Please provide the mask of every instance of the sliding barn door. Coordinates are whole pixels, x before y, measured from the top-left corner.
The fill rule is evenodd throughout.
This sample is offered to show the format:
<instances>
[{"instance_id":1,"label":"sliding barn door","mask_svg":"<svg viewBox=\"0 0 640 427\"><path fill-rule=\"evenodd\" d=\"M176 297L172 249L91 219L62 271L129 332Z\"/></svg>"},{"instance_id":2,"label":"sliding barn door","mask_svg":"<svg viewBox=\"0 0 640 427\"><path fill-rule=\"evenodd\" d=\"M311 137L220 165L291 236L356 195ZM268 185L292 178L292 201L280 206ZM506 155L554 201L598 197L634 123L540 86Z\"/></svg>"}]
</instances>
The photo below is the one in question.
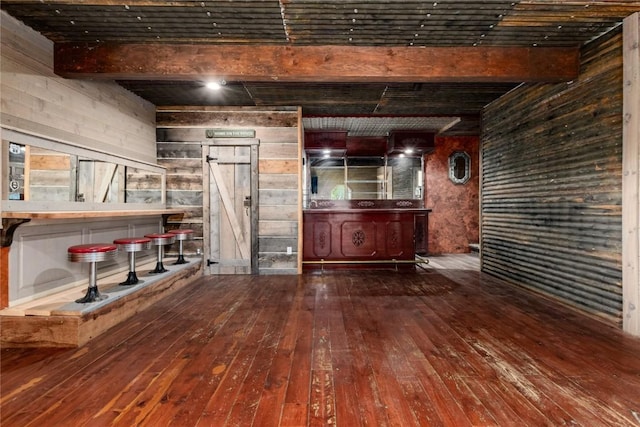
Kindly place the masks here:
<instances>
[{"instance_id":1,"label":"sliding barn door","mask_svg":"<svg viewBox=\"0 0 640 427\"><path fill-rule=\"evenodd\" d=\"M205 160L208 171L208 216L208 242L205 242L206 270L208 274L255 274L257 270L257 193L257 141L252 139L242 145L242 141L234 141L234 144L221 142L216 145L209 145Z\"/></svg>"}]
</instances>

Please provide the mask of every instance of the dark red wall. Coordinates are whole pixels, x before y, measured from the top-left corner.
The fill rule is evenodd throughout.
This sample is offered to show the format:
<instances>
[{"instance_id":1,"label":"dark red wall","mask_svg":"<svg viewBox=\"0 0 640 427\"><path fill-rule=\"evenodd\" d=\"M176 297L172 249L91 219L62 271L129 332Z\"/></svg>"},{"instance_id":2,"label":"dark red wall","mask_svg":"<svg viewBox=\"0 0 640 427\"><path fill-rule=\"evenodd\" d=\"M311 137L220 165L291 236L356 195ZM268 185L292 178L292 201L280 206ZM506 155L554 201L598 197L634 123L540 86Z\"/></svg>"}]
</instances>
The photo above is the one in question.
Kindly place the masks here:
<instances>
[{"instance_id":1,"label":"dark red wall","mask_svg":"<svg viewBox=\"0 0 640 427\"><path fill-rule=\"evenodd\" d=\"M429 254L461 253L469 252L469 243L478 243L479 239L479 137L437 137L434 152L426 156L425 191L425 207L433 209L429 216ZM448 179L448 158L454 151L465 151L471 158L471 178L467 183L457 185Z\"/></svg>"}]
</instances>

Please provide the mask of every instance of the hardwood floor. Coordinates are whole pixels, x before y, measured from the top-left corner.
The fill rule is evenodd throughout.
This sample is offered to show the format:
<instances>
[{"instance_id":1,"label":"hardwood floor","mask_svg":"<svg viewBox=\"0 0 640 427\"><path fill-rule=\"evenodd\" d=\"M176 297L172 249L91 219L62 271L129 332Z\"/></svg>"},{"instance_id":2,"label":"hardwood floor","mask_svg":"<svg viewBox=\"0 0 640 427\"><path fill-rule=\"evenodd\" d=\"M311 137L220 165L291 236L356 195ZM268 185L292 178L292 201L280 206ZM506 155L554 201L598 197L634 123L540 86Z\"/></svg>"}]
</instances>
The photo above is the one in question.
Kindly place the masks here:
<instances>
[{"instance_id":1,"label":"hardwood floor","mask_svg":"<svg viewBox=\"0 0 640 427\"><path fill-rule=\"evenodd\" d=\"M79 349L3 349L1 353L1 426L195 426L470 426L640 426L640 341L615 329L479 273L474 255L434 257L428 269L414 273L372 272L309 274L301 276L217 276L202 279L113 328Z\"/></svg>"}]
</instances>

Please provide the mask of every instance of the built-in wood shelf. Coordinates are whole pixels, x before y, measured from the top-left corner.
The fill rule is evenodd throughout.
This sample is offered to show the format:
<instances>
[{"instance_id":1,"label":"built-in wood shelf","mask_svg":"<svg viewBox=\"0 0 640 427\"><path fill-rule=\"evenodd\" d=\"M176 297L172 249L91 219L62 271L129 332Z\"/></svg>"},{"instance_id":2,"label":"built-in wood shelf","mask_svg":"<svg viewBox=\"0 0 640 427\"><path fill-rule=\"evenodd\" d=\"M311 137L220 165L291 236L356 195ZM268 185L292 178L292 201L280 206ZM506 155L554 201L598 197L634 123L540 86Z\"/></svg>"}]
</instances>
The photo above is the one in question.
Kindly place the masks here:
<instances>
[{"instance_id":1,"label":"built-in wood shelf","mask_svg":"<svg viewBox=\"0 0 640 427\"><path fill-rule=\"evenodd\" d=\"M165 225L169 218L174 215L182 215L185 211L178 209L150 209L148 210L88 210L84 211L80 210L76 211L3 211L1 215L2 219L2 227L0 230L0 247L7 247L11 245L13 239L13 235L19 225L36 220L53 220L57 221L72 220L86 220L134 217L162 216Z\"/></svg>"},{"instance_id":2,"label":"built-in wood shelf","mask_svg":"<svg viewBox=\"0 0 640 427\"><path fill-rule=\"evenodd\" d=\"M174 215L183 213L183 211L178 209L152 209L148 210L107 210L67 211L27 211L23 212L15 211L2 211L2 219L82 219L101 218L116 217L139 216L170 215Z\"/></svg>"}]
</instances>

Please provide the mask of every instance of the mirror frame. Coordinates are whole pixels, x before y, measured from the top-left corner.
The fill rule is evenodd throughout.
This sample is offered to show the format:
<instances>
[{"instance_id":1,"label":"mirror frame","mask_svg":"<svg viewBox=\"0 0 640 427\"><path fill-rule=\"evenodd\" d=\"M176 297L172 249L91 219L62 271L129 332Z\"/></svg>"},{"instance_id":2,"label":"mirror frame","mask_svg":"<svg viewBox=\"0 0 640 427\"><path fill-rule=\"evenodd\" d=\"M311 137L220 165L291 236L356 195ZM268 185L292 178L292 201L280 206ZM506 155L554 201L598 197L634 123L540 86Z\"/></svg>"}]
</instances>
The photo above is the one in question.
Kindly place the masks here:
<instances>
[{"instance_id":1,"label":"mirror frame","mask_svg":"<svg viewBox=\"0 0 640 427\"><path fill-rule=\"evenodd\" d=\"M449 178L454 184L459 185L464 184L470 180L471 174L471 158L466 152L462 151L454 151L449 157L449 168L448 172ZM456 176L456 164L461 158L464 163L464 175L460 178Z\"/></svg>"},{"instance_id":2,"label":"mirror frame","mask_svg":"<svg viewBox=\"0 0 640 427\"><path fill-rule=\"evenodd\" d=\"M147 171L161 175L160 202L154 203L108 203L65 201L31 201L2 199L2 211L24 212L48 210L80 211L91 210L95 211L166 209L166 168L150 163L138 161L104 152L94 150L68 143L29 134L2 127L1 134L2 148L7 143L11 142L60 152L66 154L80 156L94 160L108 162ZM2 185L6 184L2 174Z\"/></svg>"}]
</instances>

